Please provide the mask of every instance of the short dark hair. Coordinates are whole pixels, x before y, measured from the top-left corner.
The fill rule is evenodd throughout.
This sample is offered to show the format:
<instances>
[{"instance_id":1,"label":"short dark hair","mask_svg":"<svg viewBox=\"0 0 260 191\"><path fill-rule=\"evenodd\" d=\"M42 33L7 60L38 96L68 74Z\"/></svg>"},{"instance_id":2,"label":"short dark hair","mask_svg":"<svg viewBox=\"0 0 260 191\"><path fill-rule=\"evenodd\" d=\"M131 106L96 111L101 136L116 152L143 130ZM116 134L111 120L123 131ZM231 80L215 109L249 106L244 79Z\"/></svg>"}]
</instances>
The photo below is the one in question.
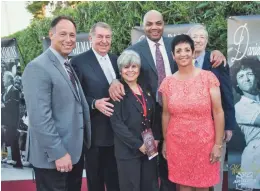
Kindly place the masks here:
<instances>
[{"instance_id":1,"label":"short dark hair","mask_svg":"<svg viewBox=\"0 0 260 191\"><path fill-rule=\"evenodd\" d=\"M188 43L190 46L192 50L193 53L194 51L194 42L189 35L183 34L179 35L176 35L172 41L171 46L172 53L174 54L175 48L178 44L183 43Z\"/></svg>"},{"instance_id":2,"label":"short dark hair","mask_svg":"<svg viewBox=\"0 0 260 191\"><path fill-rule=\"evenodd\" d=\"M75 23L73 19L71 17L67 16L59 16L55 18L54 18L51 23L51 28L57 27L55 26L62 20L67 20L73 23L73 24L76 30L76 28L77 28Z\"/></svg>"},{"instance_id":3,"label":"short dark hair","mask_svg":"<svg viewBox=\"0 0 260 191\"><path fill-rule=\"evenodd\" d=\"M239 71L247 69L251 69L257 80L258 80L257 87L260 88L260 82L259 84L260 76L260 70L259 68L260 64L260 60L259 62L258 58L254 58L250 57L252 58L244 58L238 61L234 62L234 63L230 69L230 75L233 86L237 93L243 95L243 93L237 85L238 85L236 76Z\"/></svg>"}]
</instances>

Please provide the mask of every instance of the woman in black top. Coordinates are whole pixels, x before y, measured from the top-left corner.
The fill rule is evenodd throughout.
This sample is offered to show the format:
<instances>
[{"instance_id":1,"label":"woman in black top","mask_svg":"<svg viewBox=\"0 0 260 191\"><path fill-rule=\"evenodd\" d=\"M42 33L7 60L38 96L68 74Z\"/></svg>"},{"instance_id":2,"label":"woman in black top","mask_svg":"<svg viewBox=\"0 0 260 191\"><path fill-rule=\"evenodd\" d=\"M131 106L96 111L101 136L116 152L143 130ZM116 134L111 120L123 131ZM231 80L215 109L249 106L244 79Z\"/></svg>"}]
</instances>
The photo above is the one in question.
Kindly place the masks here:
<instances>
[{"instance_id":1,"label":"woman in black top","mask_svg":"<svg viewBox=\"0 0 260 191\"><path fill-rule=\"evenodd\" d=\"M115 155L117 162L119 178L120 190L125 191L153 191L158 190L157 158L156 156L149 160L151 152L148 147L149 143L156 150L158 144L158 140L160 140L160 125L158 122L155 112L155 107L154 100L148 90L138 83L137 79L140 73L141 63L139 55L135 52L131 50L125 50L118 59L118 65L125 91L125 97L119 102L113 102L114 106L114 112L111 117L111 121L114 134ZM152 139L144 144L143 134L150 131L152 133L155 140Z\"/></svg>"}]
</instances>

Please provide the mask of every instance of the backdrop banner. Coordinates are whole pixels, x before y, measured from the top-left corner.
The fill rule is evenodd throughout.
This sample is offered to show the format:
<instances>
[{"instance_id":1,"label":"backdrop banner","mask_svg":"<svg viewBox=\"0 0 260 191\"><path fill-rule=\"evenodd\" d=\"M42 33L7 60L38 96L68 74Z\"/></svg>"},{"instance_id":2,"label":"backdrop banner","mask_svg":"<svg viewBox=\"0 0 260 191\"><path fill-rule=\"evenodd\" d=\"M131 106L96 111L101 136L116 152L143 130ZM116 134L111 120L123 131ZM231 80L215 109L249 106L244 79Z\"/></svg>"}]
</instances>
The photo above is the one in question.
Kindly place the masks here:
<instances>
[{"instance_id":1,"label":"backdrop banner","mask_svg":"<svg viewBox=\"0 0 260 191\"><path fill-rule=\"evenodd\" d=\"M27 152L26 146L27 142L28 118L26 113L26 109L25 104L22 87L21 75L20 56L19 49L15 38L11 39L2 38L1 41L1 107L1 148L2 170L2 175L10 169L16 168L20 168L23 166L30 166L26 158Z\"/></svg>"},{"instance_id":2,"label":"backdrop banner","mask_svg":"<svg viewBox=\"0 0 260 191\"><path fill-rule=\"evenodd\" d=\"M84 52L90 49L91 47L91 43L88 38L89 38L89 34L87 33L78 33L77 36L76 42L76 46L73 50L71 54L68 56L72 57ZM42 40L43 48L44 52L50 45L51 44L50 39L49 37L43 37Z\"/></svg>"},{"instance_id":3,"label":"backdrop banner","mask_svg":"<svg viewBox=\"0 0 260 191\"><path fill-rule=\"evenodd\" d=\"M163 35L169 37L173 37L179 34L187 33L189 30L191 28L196 25L200 25L198 24L178 24L174 25L165 25L164 30L164 31ZM133 44L140 41L145 38L144 29L143 31L143 26L135 26L131 31L131 43Z\"/></svg>"},{"instance_id":4,"label":"backdrop banner","mask_svg":"<svg viewBox=\"0 0 260 191\"><path fill-rule=\"evenodd\" d=\"M233 137L228 145L228 161L229 165L228 180L229 189L242 190L247 190L260 189L260 58L260 15L255 15L253 16L236 16L228 18L228 63L230 67L230 74L233 87L236 118L238 126L233 133Z\"/></svg>"}]
</instances>

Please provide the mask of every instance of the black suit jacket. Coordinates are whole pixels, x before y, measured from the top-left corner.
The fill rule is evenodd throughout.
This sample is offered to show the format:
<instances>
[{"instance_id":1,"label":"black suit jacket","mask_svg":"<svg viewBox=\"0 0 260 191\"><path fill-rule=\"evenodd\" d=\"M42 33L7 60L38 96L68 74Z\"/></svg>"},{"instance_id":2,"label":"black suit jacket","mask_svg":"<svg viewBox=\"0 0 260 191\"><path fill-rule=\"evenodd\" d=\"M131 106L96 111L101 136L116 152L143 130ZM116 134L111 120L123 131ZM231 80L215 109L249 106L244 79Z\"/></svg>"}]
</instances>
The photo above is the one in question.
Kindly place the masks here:
<instances>
[{"instance_id":1,"label":"black suit jacket","mask_svg":"<svg viewBox=\"0 0 260 191\"><path fill-rule=\"evenodd\" d=\"M88 51L76 56L71 59L71 63L78 77L85 95L85 96L90 108L90 113L92 133L92 145L99 146L109 146L113 145L113 133L110 122L109 117L105 116L104 114L100 112L96 109L91 108L93 100L102 98L109 97L108 88L109 90L109 84L101 67L92 49ZM119 73L117 65L117 56L112 54L108 54L113 67L117 78L119 78Z\"/></svg>"},{"instance_id":2,"label":"black suit jacket","mask_svg":"<svg viewBox=\"0 0 260 191\"><path fill-rule=\"evenodd\" d=\"M16 131L19 125L19 112L20 114L19 105L20 98L19 94L19 90L18 90L13 86L11 86L10 90L5 94L7 95L3 95L5 99L3 103L5 104L5 107L1 109L2 113L2 124L7 126L7 129L10 130Z\"/></svg>"},{"instance_id":3,"label":"black suit jacket","mask_svg":"<svg viewBox=\"0 0 260 191\"><path fill-rule=\"evenodd\" d=\"M111 121L113 130L115 134L114 136L115 150L115 156L119 159L127 159L136 158L144 155L139 151L139 149L143 143L141 134L145 127L151 128L154 136L155 140L160 140L160 130L161 124L159 124L156 115L154 99L151 94L149 90L145 88L142 88L147 105L148 117L147 126L144 125L145 121L143 115L143 110L141 104L139 103L129 87L126 83L122 82L124 85L126 96L125 94L124 99L119 102L113 102L114 106L114 112L110 119Z\"/></svg>"},{"instance_id":4,"label":"black suit jacket","mask_svg":"<svg viewBox=\"0 0 260 191\"><path fill-rule=\"evenodd\" d=\"M138 82L143 85L150 88L154 97L156 96L156 92L158 88L158 76L155 62L154 62L150 48L146 38L145 39L127 48L135 51L140 54L141 60L141 71L140 75L138 79ZM171 51L171 46L172 38L164 37L163 38L163 39L166 50L172 73L176 72L178 68L176 64L173 59Z\"/></svg>"},{"instance_id":5,"label":"black suit jacket","mask_svg":"<svg viewBox=\"0 0 260 191\"><path fill-rule=\"evenodd\" d=\"M235 112L233 100L232 86L230 77L229 72L229 66L224 67L224 64L222 64L218 67L216 68L212 68L212 64L210 62L210 54L212 54L208 51L206 51L204 58L204 60L202 69L207 70L213 72L220 82L220 87L222 102L222 106L224 111L225 121L225 130L235 130L233 129L237 127L237 125L235 117Z\"/></svg>"}]
</instances>

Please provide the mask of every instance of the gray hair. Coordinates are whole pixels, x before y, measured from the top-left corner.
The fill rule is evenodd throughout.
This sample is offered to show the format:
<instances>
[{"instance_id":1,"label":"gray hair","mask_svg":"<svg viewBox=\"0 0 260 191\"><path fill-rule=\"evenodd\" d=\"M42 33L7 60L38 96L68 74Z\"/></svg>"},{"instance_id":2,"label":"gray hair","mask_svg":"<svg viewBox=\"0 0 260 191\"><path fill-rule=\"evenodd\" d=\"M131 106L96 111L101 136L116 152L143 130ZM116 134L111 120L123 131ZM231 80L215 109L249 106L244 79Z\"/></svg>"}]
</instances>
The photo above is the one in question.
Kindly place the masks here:
<instances>
[{"instance_id":1,"label":"gray hair","mask_svg":"<svg viewBox=\"0 0 260 191\"><path fill-rule=\"evenodd\" d=\"M191 38L191 36L194 32L199 30L203 30L205 34L205 36L208 40L208 33L205 26L201 25L196 25L190 29L187 33Z\"/></svg>"},{"instance_id":2,"label":"gray hair","mask_svg":"<svg viewBox=\"0 0 260 191\"><path fill-rule=\"evenodd\" d=\"M10 82L12 85L14 81L14 77L12 73L13 72L7 71L5 71L4 74L4 76L6 76Z\"/></svg>"},{"instance_id":3,"label":"gray hair","mask_svg":"<svg viewBox=\"0 0 260 191\"><path fill-rule=\"evenodd\" d=\"M119 70L120 71L121 71L123 67L127 66L134 63L135 65L136 63L139 67L140 69L141 65L141 61L140 57L138 53L132 50L125 50L118 58L117 63Z\"/></svg>"},{"instance_id":4,"label":"gray hair","mask_svg":"<svg viewBox=\"0 0 260 191\"><path fill-rule=\"evenodd\" d=\"M88 35L93 36L94 36L96 31L97 26L98 27L110 30L112 34L112 30L110 26L110 25L104 22L98 22L96 23L92 26L90 30L90 34Z\"/></svg>"},{"instance_id":5,"label":"gray hair","mask_svg":"<svg viewBox=\"0 0 260 191\"><path fill-rule=\"evenodd\" d=\"M162 21L164 21L163 18L163 16L159 11L155 10L151 10L149 11L144 15L143 20L143 24L144 26L146 22L146 18L149 14L154 13L160 15L162 17Z\"/></svg>"}]
</instances>

